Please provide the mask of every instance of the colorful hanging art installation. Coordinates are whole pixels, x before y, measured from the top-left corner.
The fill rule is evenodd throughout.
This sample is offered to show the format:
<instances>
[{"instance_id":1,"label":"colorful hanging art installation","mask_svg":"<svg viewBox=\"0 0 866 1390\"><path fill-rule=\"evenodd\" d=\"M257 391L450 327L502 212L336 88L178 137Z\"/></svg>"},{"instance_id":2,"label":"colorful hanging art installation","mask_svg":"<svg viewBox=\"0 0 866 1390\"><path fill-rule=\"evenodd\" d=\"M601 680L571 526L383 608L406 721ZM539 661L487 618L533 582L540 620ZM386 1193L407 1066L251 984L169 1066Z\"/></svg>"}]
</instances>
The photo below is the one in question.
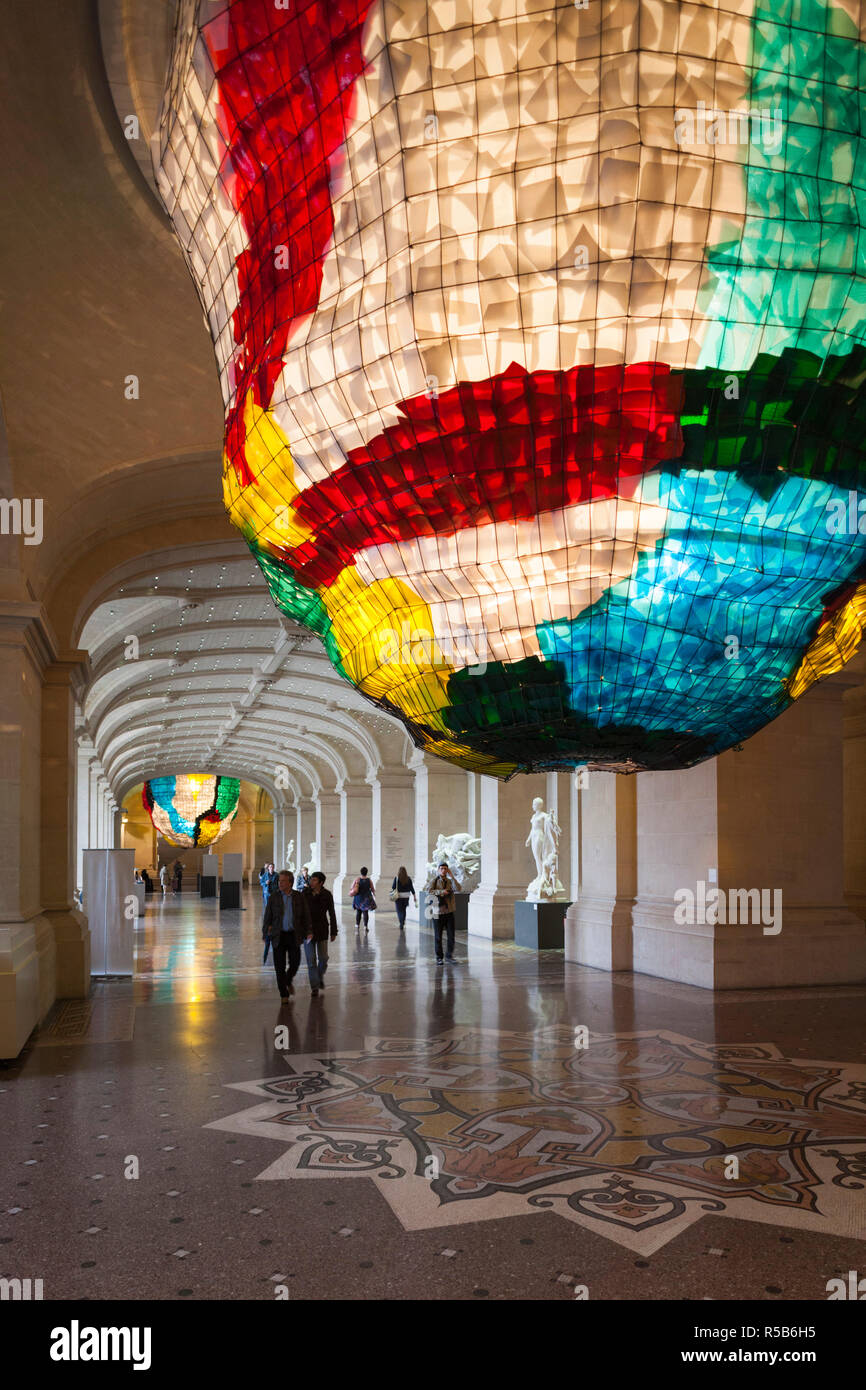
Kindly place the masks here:
<instances>
[{"instance_id":1,"label":"colorful hanging art installation","mask_svg":"<svg viewBox=\"0 0 866 1390\"><path fill-rule=\"evenodd\" d=\"M143 784L142 801L155 827L168 843L182 847L204 847L215 843L228 831L237 812L240 795L240 780L212 774L184 774L150 779Z\"/></svg>"},{"instance_id":2,"label":"colorful hanging art installation","mask_svg":"<svg viewBox=\"0 0 866 1390\"><path fill-rule=\"evenodd\" d=\"M459 765L493 775L585 765L622 771L685 767L742 742L857 651L866 613L866 164L859 8L845 0L750 0L681 5L671 0L561 0L181 0L157 150L157 179L210 323L225 406L224 497L231 518L249 543L279 610L319 634L336 669L371 701L400 718L418 745Z\"/></svg>"}]
</instances>

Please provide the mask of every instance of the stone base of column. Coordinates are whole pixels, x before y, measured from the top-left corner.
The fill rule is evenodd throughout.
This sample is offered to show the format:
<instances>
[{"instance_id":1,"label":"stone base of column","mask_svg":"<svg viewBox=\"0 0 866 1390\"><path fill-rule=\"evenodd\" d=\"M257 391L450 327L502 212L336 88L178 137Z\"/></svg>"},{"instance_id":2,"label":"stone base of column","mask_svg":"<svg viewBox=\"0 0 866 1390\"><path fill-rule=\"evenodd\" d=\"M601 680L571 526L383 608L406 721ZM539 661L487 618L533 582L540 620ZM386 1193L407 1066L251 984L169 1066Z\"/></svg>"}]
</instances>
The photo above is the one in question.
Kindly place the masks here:
<instances>
[{"instance_id":1,"label":"stone base of column","mask_svg":"<svg viewBox=\"0 0 866 1390\"><path fill-rule=\"evenodd\" d=\"M55 957L54 934L50 923L39 914L28 921L0 925L0 1059L14 1059L20 1052L34 1028L48 1013L55 999Z\"/></svg>"},{"instance_id":2,"label":"stone base of column","mask_svg":"<svg viewBox=\"0 0 866 1390\"><path fill-rule=\"evenodd\" d=\"M57 958L55 935L45 912L33 919L35 934L35 939L39 970L39 1022L46 1017L59 993L57 985Z\"/></svg>"},{"instance_id":3,"label":"stone base of column","mask_svg":"<svg viewBox=\"0 0 866 1390\"><path fill-rule=\"evenodd\" d=\"M66 909L47 909L42 913L52 926L56 952L56 993L58 998L83 998L88 996L91 988L91 943L87 916L76 908Z\"/></svg>"},{"instance_id":4,"label":"stone base of column","mask_svg":"<svg viewBox=\"0 0 866 1390\"><path fill-rule=\"evenodd\" d=\"M581 894L580 899L569 907L565 921L565 959L611 972L632 969L632 926L633 898Z\"/></svg>"},{"instance_id":5,"label":"stone base of column","mask_svg":"<svg viewBox=\"0 0 866 1390\"><path fill-rule=\"evenodd\" d=\"M849 909L856 916L866 921L866 894L862 893L846 893L844 899L845 907Z\"/></svg>"},{"instance_id":6,"label":"stone base of column","mask_svg":"<svg viewBox=\"0 0 866 1390\"><path fill-rule=\"evenodd\" d=\"M668 901L650 902L638 898L633 911L633 971L711 989L775 988L824 984L857 984L866 982L866 924L845 907L784 908L781 931L776 935L765 934L761 925L680 925L674 921L674 904Z\"/></svg>"},{"instance_id":7,"label":"stone base of column","mask_svg":"<svg viewBox=\"0 0 866 1390\"><path fill-rule=\"evenodd\" d=\"M468 912L468 934L489 939L514 939L514 903L525 898L526 888L498 888L494 890L480 885L470 894Z\"/></svg>"}]
</instances>

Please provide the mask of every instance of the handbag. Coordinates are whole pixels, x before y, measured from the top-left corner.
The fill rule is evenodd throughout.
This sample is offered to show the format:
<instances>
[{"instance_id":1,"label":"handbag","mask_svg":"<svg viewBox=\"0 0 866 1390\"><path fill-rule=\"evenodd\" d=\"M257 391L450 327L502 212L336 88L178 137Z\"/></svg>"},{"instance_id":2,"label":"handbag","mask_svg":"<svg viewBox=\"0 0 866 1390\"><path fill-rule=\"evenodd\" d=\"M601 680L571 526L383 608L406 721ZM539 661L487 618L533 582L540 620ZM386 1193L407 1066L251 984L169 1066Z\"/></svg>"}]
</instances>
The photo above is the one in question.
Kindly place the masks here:
<instances>
[{"instance_id":1,"label":"handbag","mask_svg":"<svg viewBox=\"0 0 866 1390\"><path fill-rule=\"evenodd\" d=\"M389 893L389 899L392 901L397 901L400 895L398 889L392 889Z\"/></svg>"}]
</instances>

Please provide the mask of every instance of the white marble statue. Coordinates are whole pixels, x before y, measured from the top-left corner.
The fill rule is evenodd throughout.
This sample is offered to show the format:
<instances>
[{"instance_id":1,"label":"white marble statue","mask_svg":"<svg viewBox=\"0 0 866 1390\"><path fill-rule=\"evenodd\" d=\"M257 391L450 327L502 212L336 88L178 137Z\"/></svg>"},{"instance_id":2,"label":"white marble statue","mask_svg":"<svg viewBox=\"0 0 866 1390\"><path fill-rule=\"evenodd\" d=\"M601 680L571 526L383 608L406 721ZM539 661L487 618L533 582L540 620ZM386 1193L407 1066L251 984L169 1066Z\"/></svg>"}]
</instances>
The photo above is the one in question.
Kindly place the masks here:
<instances>
[{"instance_id":1,"label":"white marble statue","mask_svg":"<svg viewBox=\"0 0 866 1390\"><path fill-rule=\"evenodd\" d=\"M292 873L295 873L294 851L295 843L293 839L287 844L284 863L287 870Z\"/></svg>"},{"instance_id":2,"label":"white marble statue","mask_svg":"<svg viewBox=\"0 0 866 1390\"><path fill-rule=\"evenodd\" d=\"M555 814L544 810L543 799L538 797L533 800L529 835L524 844L531 849L536 865L536 878L527 886L527 901L539 901L543 899L552 899L563 892L563 886L557 875L558 861L558 842L561 831Z\"/></svg>"},{"instance_id":3,"label":"white marble statue","mask_svg":"<svg viewBox=\"0 0 866 1390\"><path fill-rule=\"evenodd\" d=\"M310 857L302 866L308 875L313 872L320 869L318 861L319 854L318 843L314 841L310 843Z\"/></svg>"},{"instance_id":4,"label":"white marble statue","mask_svg":"<svg viewBox=\"0 0 866 1390\"><path fill-rule=\"evenodd\" d=\"M438 872L438 867L443 861L447 863L459 890L465 892L470 892L477 886L480 863L480 839L473 837L464 831L448 836L439 834L431 861L426 865L425 885L430 884Z\"/></svg>"}]
</instances>

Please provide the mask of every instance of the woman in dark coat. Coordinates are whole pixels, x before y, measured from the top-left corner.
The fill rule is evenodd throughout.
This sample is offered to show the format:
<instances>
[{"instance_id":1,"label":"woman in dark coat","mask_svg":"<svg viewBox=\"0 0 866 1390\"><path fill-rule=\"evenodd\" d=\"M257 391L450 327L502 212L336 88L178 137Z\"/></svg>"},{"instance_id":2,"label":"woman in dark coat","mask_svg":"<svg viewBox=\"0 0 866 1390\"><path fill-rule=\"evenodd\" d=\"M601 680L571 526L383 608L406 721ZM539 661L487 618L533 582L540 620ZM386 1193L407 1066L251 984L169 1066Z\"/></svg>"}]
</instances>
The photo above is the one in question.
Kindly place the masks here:
<instances>
[{"instance_id":1,"label":"woman in dark coat","mask_svg":"<svg viewBox=\"0 0 866 1390\"><path fill-rule=\"evenodd\" d=\"M391 896L394 900L400 930L404 930L408 903L410 894L417 907L417 900L412 879L404 866L400 866L392 884Z\"/></svg>"}]
</instances>

